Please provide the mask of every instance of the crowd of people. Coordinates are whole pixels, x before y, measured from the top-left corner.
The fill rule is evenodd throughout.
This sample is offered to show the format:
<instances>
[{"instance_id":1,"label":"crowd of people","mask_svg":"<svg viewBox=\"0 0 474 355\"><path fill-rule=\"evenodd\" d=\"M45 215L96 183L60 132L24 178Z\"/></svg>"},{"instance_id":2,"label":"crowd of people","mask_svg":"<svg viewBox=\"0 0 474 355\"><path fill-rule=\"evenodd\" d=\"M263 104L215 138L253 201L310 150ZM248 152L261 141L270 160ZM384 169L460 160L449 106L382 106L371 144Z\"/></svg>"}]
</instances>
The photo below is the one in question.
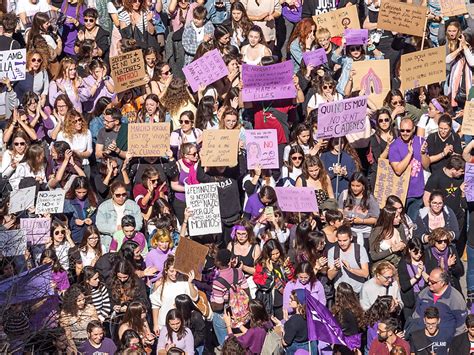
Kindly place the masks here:
<instances>
[{"instance_id":1,"label":"crowd of people","mask_svg":"<svg viewBox=\"0 0 474 355\"><path fill-rule=\"evenodd\" d=\"M45 239L27 244L20 254L0 256L0 351L15 354L378 354L470 354L474 352L474 315L470 314L474 296L474 248L472 184L463 180L474 161L472 136L462 133L464 106L473 98L472 79L474 32L470 15L443 17L438 0L422 1L427 10L426 39L377 29L380 0L195 0L10 0L0 19L0 51L26 50L26 79L0 78L0 123L2 146L0 192L0 234L21 229L23 219L49 219L50 231ZM370 94L354 86L354 62L382 59L390 60L391 87L381 105L368 97L365 131L327 139L318 139L318 108L323 104ZM245 102L242 97L242 64L266 66L288 60L293 63L295 98ZM401 91L400 55L440 46L446 46L446 80ZM186 205L186 185L217 182L222 232L190 237L188 225L194 210ZM128 150L129 123L153 124L170 122L170 147L165 156L141 157ZM204 130L239 130L237 166L205 167L201 163ZM318 26L312 16L347 7L357 7L360 23L355 27L368 29L368 41L347 46L344 37L332 37L330 29ZM272 128L277 134L279 169L247 168L246 131ZM146 70L145 85L118 92L111 74L110 57L141 49ZM229 74L193 93L182 68L215 49L221 54ZM62 213L37 214L35 205L11 214L16 192L33 187L36 192L57 190L66 192ZM314 188L318 209L311 212L289 212L281 210L275 188ZM185 237L209 247L201 274L180 272L174 254ZM393 176L408 175L407 191L383 199L374 196L379 163L388 161ZM320 315L308 311L308 302L318 302L329 310L341 335L331 342L321 329L314 334L309 324ZM26 295L36 280L27 276L46 267L51 279L40 297ZM323 48L328 62L316 67L305 64L303 53ZM10 292L19 282L28 286L24 295ZM355 347L343 340L353 336L360 337Z\"/></svg>"}]
</instances>

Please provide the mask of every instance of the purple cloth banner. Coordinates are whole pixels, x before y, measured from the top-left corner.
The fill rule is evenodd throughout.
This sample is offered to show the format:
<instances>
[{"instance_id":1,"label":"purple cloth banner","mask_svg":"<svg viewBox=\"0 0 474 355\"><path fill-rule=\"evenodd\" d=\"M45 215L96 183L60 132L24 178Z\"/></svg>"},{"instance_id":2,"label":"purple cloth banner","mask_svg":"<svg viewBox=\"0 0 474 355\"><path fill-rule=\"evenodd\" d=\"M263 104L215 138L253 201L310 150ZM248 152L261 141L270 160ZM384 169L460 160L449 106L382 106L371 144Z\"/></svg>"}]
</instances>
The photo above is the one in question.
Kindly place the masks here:
<instances>
[{"instance_id":1,"label":"purple cloth banner","mask_svg":"<svg viewBox=\"0 0 474 355\"><path fill-rule=\"evenodd\" d=\"M470 163L466 163L465 168L464 180L465 184L465 196L467 201L469 202L473 202L474 200L474 164Z\"/></svg>"},{"instance_id":2,"label":"purple cloth banner","mask_svg":"<svg viewBox=\"0 0 474 355\"><path fill-rule=\"evenodd\" d=\"M312 65L310 66L317 67L324 64L328 62L327 58L327 54L323 48L319 48L313 51L303 52L303 59L306 65L307 66Z\"/></svg>"},{"instance_id":3,"label":"purple cloth banner","mask_svg":"<svg viewBox=\"0 0 474 355\"><path fill-rule=\"evenodd\" d=\"M310 295L312 294L307 290L305 290L306 300L306 310L308 333L308 338L310 341L314 340L323 341L330 344L340 344L346 346L350 349L353 350L361 347L361 334L350 336L345 336L340 325L330 311L322 304Z\"/></svg>"},{"instance_id":4,"label":"purple cloth banner","mask_svg":"<svg viewBox=\"0 0 474 355\"><path fill-rule=\"evenodd\" d=\"M367 107L367 96L363 96L332 102L321 104L318 109L318 122L317 139L323 139L335 137L341 137L351 133L361 132L365 130Z\"/></svg>"},{"instance_id":5,"label":"purple cloth banner","mask_svg":"<svg viewBox=\"0 0 474 355\"><path fill-rule=\"evenodd\" d=\"M200 84L202 84L206 86L213 83L229 74L227 67L224 62L220 53L216 48L203 56L184 67L183 72L193 91L193 92L197 92Z\"/></svg>"},{"instance_id":6,"label":"purple cloth banner","mask_svg":"<svg viewBox=\"0 0 474 355\"><path fill-rule=\"evenodd\" d=\"M345 29L344 32L344 37L346 41L346 46L351 45L366 45L368 40L368 30L366 29Z\"/></svg>"},{"instance_id":7,"label":"purple cloth banner","mask_svg":"<svg viewBox=\"0 0 474 355\"><path fill-rule=\"evenodd\" d=\"M268 100L295 98L297 93L293 81L293 65L291 61L285 61L285 62L267 66L258 66L243 64L242 69L243 88L242 93L244 102L248 102Z\"/></svg>"}]
</instances>

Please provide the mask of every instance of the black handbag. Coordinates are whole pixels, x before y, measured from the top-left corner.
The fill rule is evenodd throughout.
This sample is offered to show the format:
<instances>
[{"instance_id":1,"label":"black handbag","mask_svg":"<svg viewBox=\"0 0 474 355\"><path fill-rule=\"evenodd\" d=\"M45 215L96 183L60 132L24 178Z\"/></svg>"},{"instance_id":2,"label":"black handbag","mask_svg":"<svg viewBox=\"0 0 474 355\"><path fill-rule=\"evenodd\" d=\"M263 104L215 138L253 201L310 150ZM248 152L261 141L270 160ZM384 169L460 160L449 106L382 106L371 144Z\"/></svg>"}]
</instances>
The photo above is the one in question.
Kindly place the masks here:
<instances>
[{"instance_id":1,"label":"black handbag","mask_svg":"<svg viewBox=\"0 0 474 355\"><path fill-rule=\"evenodd\" d=\"M149 47L153 47L158 49L159 45L155 37L148 32L145 22L145 19L143 15L142 20L144 34L135 26L131 24L120 30L122 38L131 39L135 40L138 47L142 49L145 49Z\"/></svg>"}]
</instances>

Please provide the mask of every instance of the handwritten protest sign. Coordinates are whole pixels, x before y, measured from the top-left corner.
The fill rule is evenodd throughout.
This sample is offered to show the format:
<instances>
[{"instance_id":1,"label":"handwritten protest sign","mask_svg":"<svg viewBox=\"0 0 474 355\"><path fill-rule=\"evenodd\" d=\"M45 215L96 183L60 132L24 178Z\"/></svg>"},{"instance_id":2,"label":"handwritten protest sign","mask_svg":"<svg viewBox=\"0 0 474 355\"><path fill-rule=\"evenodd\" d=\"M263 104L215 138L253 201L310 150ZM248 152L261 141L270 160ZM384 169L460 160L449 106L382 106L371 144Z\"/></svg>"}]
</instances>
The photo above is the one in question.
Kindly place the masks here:
<instances>
[{"instance_id":1,"label":"handwritten protest sign","mask_svg":"<svg viewBox=\"0 0 474 355\"><path fill-rule=\"evenodd\" d=\"M463 135L474 135L474 101L466 101L464 109L462 124L462 126L461 130Z\"/></svg>"},{"instance_id":2,"label":"handwritten protest sign","mask_svg":"<svg viewBox=\"0 0 474 355\"><path fill-rule=\"evenodd\" d=\"M18 81L26 79L26 49L16 49L14 50L0 51L0 79L7 77L12 81Z\"/></svg>"},{"instance_id":3,"label":"handwritten protest sign","mask_svg":"<svg viewBox=\"0 0 474 355\"><path fill-rule=\"evenodd\" d=\"M21 189L11 192L10 197L9 213L11 214L26 210L34 205L35 196L36 192L36 186Z\"/></svg>"},{"instance_id":4,"label":"handwritten protest sign","mask_svg":"<svg viewBox=\"0 0 474 355\"><path fill-rule=\"evenodd\" d=\"M474 164L472 163L466 163L465 166L464 180L465 186L464 191L465 189L465 196L467 201L469 202L473 202L474 200Z\"/></svg>"},{"instance_id":5,"label":"handwritten protest sign","mask_svg":"<svg viewBox=\"0 0 474 355\"><path fill-rule=\"evenodd\" d=\"M357 6L349 6L333 11L331 11L313 16L313 19L317 26L317 28L324 28L328 29L332 37L340 37L344 35L344 30L349 28L356 29L360 29L360 23L358 15Z\"/></svg>"},{"instance_id":6,"label":"handwritten protest sign","mask_svg":"<svg viewBox=\"0 0 474 355\"><path fill-rule=\"evenodd\" d=\"M218 183L206 183L193 185L186 184L185 186L186 206L192 210L192 215L188 222L189 231L191 236L218 233L222 232L220 213L218 190Z\"/></svg>"},{"instance_id":7,"label":"handwritten protest sign","mask_svg":"<svg viewBox=\"0 0 474 355\"><path fill-rule=\"evenodd\" d=\"M433 48L406 54L401 56L401 66L400 73L401 85L404 91L429 84L441 82L446 80L446 64L445 60L446 56L446 50L445 45L441 47Z\"/></svg>"},{"instance_id":8,"label":"handwritten protest sign","mask_svg":"<svg viewBox=\"0 0 474 355\"><path fill-rule=\"evenodd\" d=\"M20 221L20 228L25 232L28 242L34 245L39 244L45 244L50 237L50 233L51 219L47 218L21 218Z\"/></svg>"},{"instance_id":9,"label":"handwritten protest sign","mask_svg":"<svg viewBox=\"0 0 474 355\"><path fill-rule=\"evenodd\" d=\"M425 22L427 10L426 6L420 6L389 0L382 0L378 16L377 28L394 32L422 37L423 35L425 27Z\"/></svg>"},{"instance_id":10,"label":"handwritten protest sign","mask_svg":"<svg viewBox=\"0 0 474 355\"><path fill-rule=\"evenodd\" d=\"M163 123L130 123L128 126L128 151L133 153L134 156L147 157L154 157L165 156L167 151L169 150L170 136L170 122L165 122Z\"/></svg>"},{"instance_id":11,"label":"handwritten protest sign","mask_svg":"<svg viewBox=\"0 0 474 355\"><path fill-rule=\"evenodd\" d=\"M258 66L243 64L242 67L242 72L243 86L242 93L244 102L292 98L296 98L296 90L293 81L293 65L291 61L285 61L285 62L267 66Z\"/></svg>"},{"instance_id":12,"label":"handwritten protest sign","mask_svg":"<svg viewBox=\"0 0 474 355\"><path fill-rule=\"evenodd\" d=\"M259 130L245 130L246 143L247 161L248 169L253 169L260 165L262 169L278 169L279 167L277 135L276 129L263 129Z\"/></svg>"},{"instance_id":13,"label":"handwritten protest sign","mask_svg":"<svg viewBox=\"0 0 474 355\"><path fill-rule=\"evenodd\" d=\"M390 61L387 59L383 60L376 60L356 61L352 63L352 68L355 72L353 79L353 91L362 90L364 94L369 96L369 100L379 107L383 107L383 101L391 87L390 68Z\"/></svg>"},{"instance_id":14,"label":"handwritten protest sign","mask_svg":"<svg viewBox=\"0 0 474 355\"><path fill-rule=\"evenodd\" d=\"M368 30L366 29L348 29L344 30L344 37L346 41L346 46L353 45L366 45L368 40Z\"/></svg>"},{"instance_id":15,"label":"handwritten protest sign","mask_svg":"<svg viewBox=\"0 0 474 355\"><path fill-rule=\"evenodd\" d=\"M367 96L363 97L357 97L334 102L324 103L319 106L317 134L318 139L337 137L341 137L351 133L365 131L367 107Z\"/></svg>"},{"instance_id":16,"label":"handwritten protest sign","mask_svg":"<svg viewBox=\"0 0 474 355\"><path fill-rule=\"evenodd\" d=\"M205 130L203 133L203 145L200 153L202 166L209 167L228 166L232 167L237 165L237 161L239 138L240 130Z\"/></svg>"},{"instance_id":17,"label":"handwritten protest sign","mask_svg":"<svg viewBox=\"0 0 474 355\"><path fill-rule=\"evenodd\" d=\"M384 207L388 196L393 195L398 196L404 204L408 190L409 180L410 182L411 164L401 176L397 176L390 165L388 159L379 159L378 164L374 194L375 199L378 201L380 208Z\"/></svg>"},{"instance_id":18,"label":"handwritten protest sign","mask_svg":"<svg viewBox=\"0 0 474 355\"><path fill-rule=\"evenodd\" d=\"M205 260L209 250L210 249L206 246L188 238L181 238L178 246L175 253L175 260L174 265L175 269L184 274L188 274L192 269L195 274L195 279L200 280L202 279L202 271L205 264Z\"/></svg>"},{"instance_id":19,"label":"handwritten protest sign","mask_svg":"<svg viewBox=\"0 0 474 355\"><path fill-rule=\"evenodd\" d=\"M226 66L218 49L214 49L203 56L184 67L183 72L193 91L193 92L197 92L200 85L207 86L224 77L229 74L227 66Z\"/></svg>"},{"instance_id":20,"label":"handwritten protest sign","mask_svg":"<svg viewBox=\"0 0 474 355\"><path fill-rule=\"evenodd\" d=\"M318 211L317 201L314 188L310 187L275 187L277 198L278 204L281 210L287 212L314 212Z\"/></svg>"},{"instance_id":21,"label":"handwritten protest sign","mask_svg":"<svg viewBox=\"0 0 474 355\"><path fill-rule=\"evenodd\" d=\"M21 230L8 230L0 231L0 255L5 257L9 257L13 256L22 255L25 253L27 246L27 240L24 231L20 229Z\"/></svg>"},{"instance_id":22,"label":"handwritten protest sign","mask_svg":"<svg viewBox=\"0 0 474 355\"><path fill-rule=\"evenodd\" d=\"M444 17L449 17L468 13L468 11L465 0L439 0L439 3L441 8L441 12Z\"/></svg>"},{"instance_id":23,"label":"handwritten protest sign","mask_svg":"<svg viewBox=\"0 0 474 355\"><path fill-rule=\"evenodd\" d=\"M36 214L53 213L62 213L63 211L65 195L65 190L54 190L52 191L42 191L38 192L38 196L36 204Z\"/></svg>"},{"instance_id":24,"label":"handwritten protest sign","mask_svg":"<svg viewBox=\"0 0 474 355\"><path fill-rule=\"evenodd\" d=\"M117 94L126 90L146 84L145 77L146 76L145 65L143 57L142 50L134 50L136 51L127 52L118 56L110 57L111 74L114 84L115 91Z\"/></svg>"},{"instance_id":25,"label":"handwritten protest sign","mask_svg":"<svg viewBox=\"0 0 474 355\"><path fill-rule=\"evenodd\" d=\"M313 51L303 52L303 59L306 65L307 66L312 65L310 66L317 67L324 64L328 62L327 55L324 49L325 48L319 48Z\"/></svg>"}]
</instances>

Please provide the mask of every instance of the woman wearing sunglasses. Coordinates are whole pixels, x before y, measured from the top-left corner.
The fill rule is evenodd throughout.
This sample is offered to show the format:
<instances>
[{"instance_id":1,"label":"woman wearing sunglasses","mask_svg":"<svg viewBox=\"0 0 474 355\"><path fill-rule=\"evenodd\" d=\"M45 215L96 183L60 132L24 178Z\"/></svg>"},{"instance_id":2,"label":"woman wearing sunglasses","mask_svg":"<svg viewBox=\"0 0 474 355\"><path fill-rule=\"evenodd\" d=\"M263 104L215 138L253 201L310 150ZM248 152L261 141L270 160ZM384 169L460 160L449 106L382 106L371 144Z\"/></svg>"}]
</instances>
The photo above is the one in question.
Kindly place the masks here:
<instances>
[{"instance_id":1,"label":"woman wearing sunglasses","mask_svg":"<svg viewBox=\"0 0 474 355\"><path fill-rule=\"evenodd\" d=\"M194 143L198 148L202 141L202 130L194 127L195 117L194 113L188 110L181 113L179 120L180 128L175 130L171 133L170 140L170 147L173 152L173 156L178 159L180 155L180 147L182 148L182 143Z\"/></svg>"},{"instance_id":2,"label":"woman wearing sunglasses","mask_svg":"<svg viewBox=\"0 0 474 355\"><path fill-rule=\"evenodd\" d=\"M299 145L295 145L289 149L289 157L287 162L285 162L281 169L281 174L280 179L277 184L279 186L284 186L286 187L291 186L295 186L296 180L302 173L302 167L304 160L305 155L303 149Z\"/></svg>"},{"instance_id":3,"label":"woman wearing sunglasses","mask_svg":"<svg viewBox=\"0 0 474 355\"><path fill-rule=\"evenodd\" d=\"M30 140L26 133L19 130L13 135L12 142L10 149L5 150L2 157L1 174L2 178L9 178L15 171L18 165L22 160L28 147Z\"/></svg>"},{"instance_id":4,"label":"woman wearing sunglasses","mask_svg":"<svg viewBox=\"0 0 474 355\"><path fill-rule=\"evenodd\" d=\"M308 102L308 106L307 110L308 114L313 110L318 109L319 105L330 102L339 101L343 99L343 96L336 91L336 82L329 73L325 73L322 78L318 76L313 88L315 92L310 98Z\"/></svg>"},{"instance_id":5,"label":"woman wearing sunglasses","mask_svg":"<svg viewBox=\"0 0 474 355\"><path fill-rule=\"evenodd\" d=\"M292 141L289 144L285 146L283 153L283 161L287 164L289 157L289 153L292 147L299 146L303 151L305 155L309 154L315 156L319 151L319 146L315 144L313 138L311 134L310 127L305 123L298 123L291 134Z\"/></svg>"},{"instance_id":6,"label":"woman wearing sunglasses","mask_svg":"<svg viewBox=\"0 0 474 355\"><path fill-rule=\"evenodd\" d=\"M87 39L94 40L98 47L97 52L97 56L104 58L108 58L108 51L110 44L109 33L96 23L99 16L98 11L94 8L87 8L84 12L84 23L83 28L78 31L77 41L79 41L83 41ZM77 43L76 41L75 47L75 51L77 51Z\"/></svg>"},{"instance_id":7,"label":"woman wearing sunglasses","mask_svg":"<svg viewBox=\"0 0 474 355\"><path fill-rule=\"evenodd\" d=\"M31 49L27 51L26 66L26 75L25 80L17 81L13 89L17 93L18 100L22 101L24 96L27 92L32 91L40 97L40 106L44 107L47 101L46 101L49 89L49 77L47 72L48 60L46 54L36 49Z\"/></svg>"},{"instance_id":8,"label":"woman wearing sunglasses","mask_svg":"<svg viewBox=\"0 0 474 355\"><path fill-rule=\"evenodd\" d=\"M419 120L423 113L423 111L412 105L406 102L403 95L401 91L397 89L393 89L388 92L383 102L383 108L387 109L390 113L392 119L396 125L399 130L401 119L406 116L407 116L415 122Z\"/></svg>"},{"instance_id":9,"label":"woman wearing sunglasses","mask_svg":"<svg viewBox=\"0 0 474 355\"><path fill-rule=\"evenodd\" d=\"M46 249L50 248L54 250L58 258L61 265L64 270L68 271L70 267L69 260L70 249L75 247L71 232L65 224L57 220L53 220L51 224L51 238L50 242L46 244Z\"/></svg>"}]
</instances>

